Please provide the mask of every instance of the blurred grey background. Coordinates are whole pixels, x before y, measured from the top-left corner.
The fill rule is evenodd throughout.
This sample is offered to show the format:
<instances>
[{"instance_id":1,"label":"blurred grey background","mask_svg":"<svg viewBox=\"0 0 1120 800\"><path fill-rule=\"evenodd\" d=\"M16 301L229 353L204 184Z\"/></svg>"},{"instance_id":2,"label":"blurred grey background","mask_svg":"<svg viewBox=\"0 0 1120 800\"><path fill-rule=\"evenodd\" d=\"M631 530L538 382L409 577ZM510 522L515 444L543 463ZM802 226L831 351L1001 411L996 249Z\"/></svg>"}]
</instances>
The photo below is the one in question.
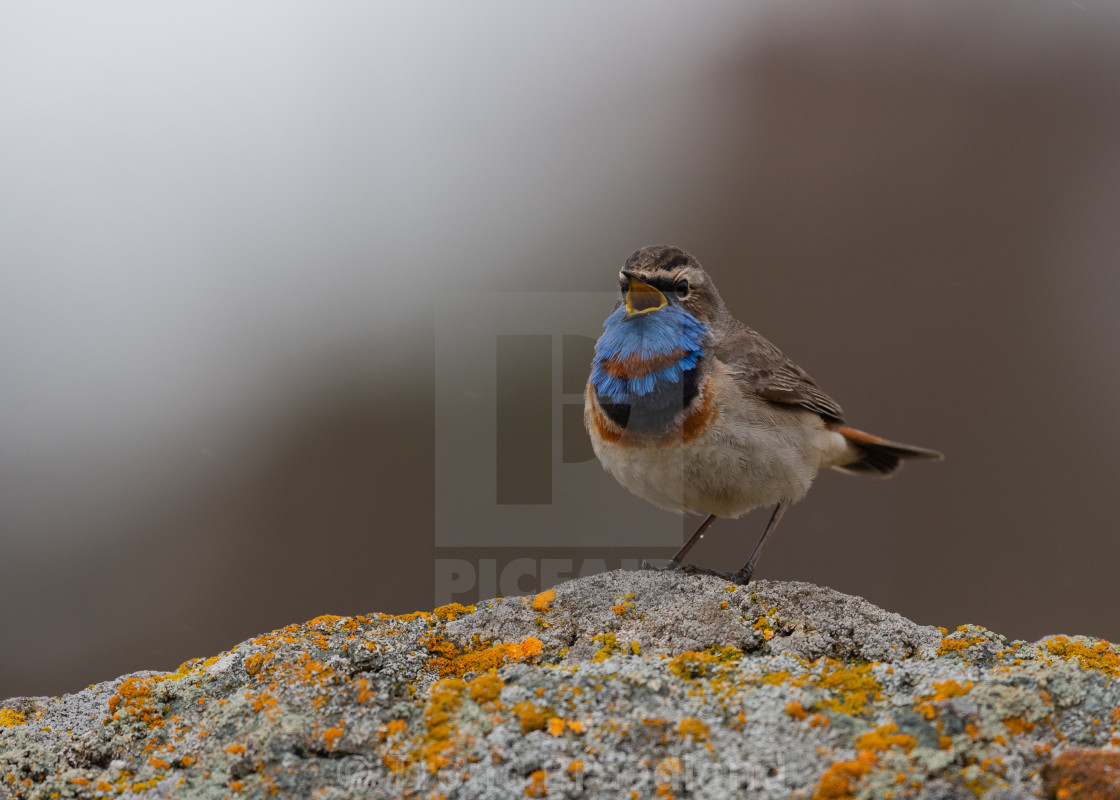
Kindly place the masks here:
<instances>
[{"instance_id":1,"label":"blurred grey background","mask_svg":"<svg viewBox=\"0 0 1120 800\"><path fill-rule=\"evenodd\" d=\"M914 464L887 484L828 473L784 521L759 576L826 583L928 624L977 623L1021 639L1066 631L1120 639L1116 597L1120 423L1120 6L1110 0L639 3L74 3L0 5L0 680L0 695L58 694L138 669L167 669L265 630L324 613L402 612L432 606L434 298L458 290L612 290L620 262L639 245L673 242L699 256L736 314L777 343L845 407L851 425L946 452L943 464ZM765 523L766 511L716 526L695 555L704 564L737 566Z\"/></svg>"}]
</instances>

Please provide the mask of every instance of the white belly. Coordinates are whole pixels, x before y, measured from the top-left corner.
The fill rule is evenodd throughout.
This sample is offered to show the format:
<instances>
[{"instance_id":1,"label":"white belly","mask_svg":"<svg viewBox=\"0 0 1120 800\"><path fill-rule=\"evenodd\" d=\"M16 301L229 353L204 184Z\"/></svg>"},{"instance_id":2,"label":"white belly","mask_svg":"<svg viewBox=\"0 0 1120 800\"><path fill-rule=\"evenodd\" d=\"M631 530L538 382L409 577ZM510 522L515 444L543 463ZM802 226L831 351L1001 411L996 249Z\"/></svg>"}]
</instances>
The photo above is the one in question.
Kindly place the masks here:
<instances>
[{"instance_id":1,"label":"white belly","mask_svg":"<svg viewBox=\"0 0 1120 800\"><path fill-rule=\"evenodd\" d=\"M756 398L745 397L735 386L733 392L717 392L716 413L702 431L688 439L683 432L663 437L624 436L616 441L599 434L589 418L589 428L595 453L606 470L631 492L667 510L735 518L756 507L800 499L806 494L820 466L833 464L837 455L849 448L841 436L827 429L819 415L807 410L778 406Z\"/></svg>"}]
</instances>

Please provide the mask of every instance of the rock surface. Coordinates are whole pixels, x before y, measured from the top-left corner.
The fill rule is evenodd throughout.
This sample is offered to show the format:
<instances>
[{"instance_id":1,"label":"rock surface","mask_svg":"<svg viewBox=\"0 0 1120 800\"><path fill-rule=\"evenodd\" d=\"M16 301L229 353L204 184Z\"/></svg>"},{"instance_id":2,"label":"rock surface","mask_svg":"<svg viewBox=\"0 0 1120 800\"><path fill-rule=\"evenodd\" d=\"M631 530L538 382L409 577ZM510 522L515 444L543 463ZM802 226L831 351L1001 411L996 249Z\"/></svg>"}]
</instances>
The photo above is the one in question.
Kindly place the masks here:
<instances>
[{"instance_id":1,"label":"rock surface","mask_svg":"<svg viewBox=\"0 0 1120 800\"><path fill-rule=\"evenodd\" d=\"M1120 647L1084 637L1052 637L1036 643L1014 642L974 625L952 632L920 626L854 597L803 583L758 582L739 589L711 577L620 571L574 580L535 597L516 597L401 616L323 617L257 637L213 658L190 660L173 673L140 672L60 698L15 698L0 703L0 796L24 797L355 797L494 798L515 797L876 798L1023 800L1030 797L1101 798L1119 797Z\"/></svg>"}]
</instances>

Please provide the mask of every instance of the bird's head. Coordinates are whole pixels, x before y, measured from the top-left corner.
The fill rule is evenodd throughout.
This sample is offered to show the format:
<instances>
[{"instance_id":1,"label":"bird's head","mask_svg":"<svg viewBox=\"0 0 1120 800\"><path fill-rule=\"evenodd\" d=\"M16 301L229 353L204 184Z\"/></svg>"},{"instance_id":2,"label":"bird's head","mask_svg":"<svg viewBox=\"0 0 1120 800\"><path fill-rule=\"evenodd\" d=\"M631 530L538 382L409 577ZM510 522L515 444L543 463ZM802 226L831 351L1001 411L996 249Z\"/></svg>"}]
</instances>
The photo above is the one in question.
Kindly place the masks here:
<instances>
[{"instance_id":1,"label":"bird's head","mask_svg":"<svg viewBox=\"0 0 1120 800\"><path fill-rule=\"evenodd\" d=\"M626 311L625 319L633 319L646 314L655 314L664 309L676 306L689 313L697 320L710 326L723 309L723 303L711 279L693 256L677 247L660 245L641 248L628 258L619 274L622 303Z\"/></svg>"}]
</instances>

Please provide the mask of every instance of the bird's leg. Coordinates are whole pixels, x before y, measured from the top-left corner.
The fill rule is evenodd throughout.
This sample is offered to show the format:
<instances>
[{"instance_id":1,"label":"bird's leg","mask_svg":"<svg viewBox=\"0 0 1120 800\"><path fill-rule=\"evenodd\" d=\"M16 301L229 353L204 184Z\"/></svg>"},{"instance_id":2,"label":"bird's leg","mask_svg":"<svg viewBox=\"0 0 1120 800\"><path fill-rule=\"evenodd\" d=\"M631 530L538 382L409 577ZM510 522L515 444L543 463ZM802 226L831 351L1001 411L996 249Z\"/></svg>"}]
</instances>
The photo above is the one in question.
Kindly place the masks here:
<instances>
[{"instance_id":1,"label":"bird's leg","mask_svg":"<svg viewBox=\"0 0 1120 800\"><path fill-rule=\"evenodd\" d=\"M695 532L682 547L665 566L660 568L653 566L649 561L642 561L642 568L663 571L675 571L680 569L684 559L692 548L699 540L716 519L716 515L712 514L706 518Z\"/></svg>"},{"instance_id":2,"label":"bird's leg","mask_svg":"<svg viewBox=\"0 0 1120 800\"><path fill-rule=\"evenodd\" d=\"M665 569L678 569L688 574L701 574L714 576L743 586L750 582L764 546L769 537L773 532L782 516L788 504L783 500L777 506L762 536L756 545L747 563L739 570L733 573L688 565L682 566L672 561Z\"/></svg>"},{"instance_id":3,"label":"bird's leg","mask_svg":"<svg viewBox=\"0 0 1120 800\"><path fill-rule=\"evenodd\" d=\"M762 536L756 545L746 564L730 577L736 583L742 585L749 583L759 560L764 546L778 524L784 513L788 503L783 500L778 503L768 524Z\"/></svg>"}]
</instances>

